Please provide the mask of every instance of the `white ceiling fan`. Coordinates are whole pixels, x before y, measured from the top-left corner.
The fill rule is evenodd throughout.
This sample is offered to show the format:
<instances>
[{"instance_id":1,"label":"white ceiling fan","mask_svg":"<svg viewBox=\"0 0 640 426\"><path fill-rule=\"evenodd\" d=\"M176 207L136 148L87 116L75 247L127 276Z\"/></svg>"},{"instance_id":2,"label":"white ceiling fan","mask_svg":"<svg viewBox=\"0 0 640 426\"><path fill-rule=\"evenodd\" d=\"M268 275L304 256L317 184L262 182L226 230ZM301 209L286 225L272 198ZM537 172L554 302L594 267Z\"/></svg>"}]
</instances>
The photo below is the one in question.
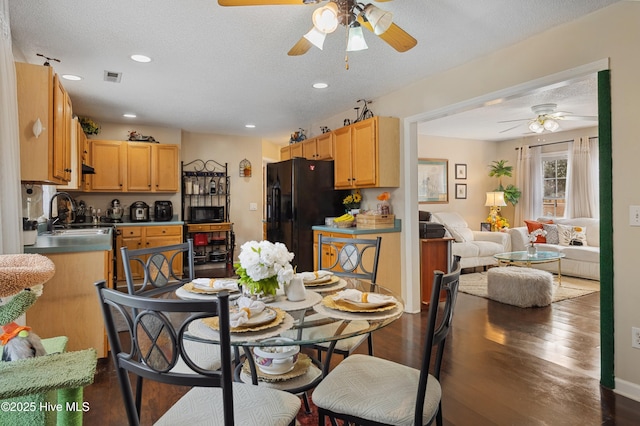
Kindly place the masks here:
<instances>
[{"instance_id":1,"label":"white ceiling fan","mask_svg":"<svg viewBox=\"0 0 640 426\"><path fill-rule=\"evenodd\" d=\"M584 116L574 115L570 112L556 111L558 105L554 103L546 103L530 107L535 116L534 118L521 119L500 121L499 123L520 122L528 122L527 126L532 133L542 133L545 131L555 132L561 128L559 122L563 120L584 121L591 121L598 122L598 116ZM504 133L517 128L523 124L519 124L499 132Z\"/></svg>"}]
</instances>

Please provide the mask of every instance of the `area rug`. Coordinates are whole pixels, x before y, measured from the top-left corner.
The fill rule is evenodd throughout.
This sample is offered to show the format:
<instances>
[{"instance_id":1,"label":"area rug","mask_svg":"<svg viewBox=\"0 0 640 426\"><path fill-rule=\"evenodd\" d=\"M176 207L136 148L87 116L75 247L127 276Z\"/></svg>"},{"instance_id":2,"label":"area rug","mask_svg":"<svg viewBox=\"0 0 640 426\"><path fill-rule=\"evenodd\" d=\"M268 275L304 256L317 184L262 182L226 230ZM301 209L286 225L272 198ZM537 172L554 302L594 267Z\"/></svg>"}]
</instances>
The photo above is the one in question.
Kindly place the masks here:
<instances>
[{"instance_id":1,"label":"area rug","mask_svg":"<svg viewBox=\"0 0 640 426\"><path fill-rule=\"evenodd\" d=\"M557 302L563 300L574 298L600 291L600 285L599 281L588 280L574 277L562 276L562 285L558 287L558 276L554 274L554 293L552 302ZM460 281L459 291L465 293L481 297L488 298L487 291L487 276L486 272L478 272L469 274L461 274Z\"/></svg>"}]
</instances>

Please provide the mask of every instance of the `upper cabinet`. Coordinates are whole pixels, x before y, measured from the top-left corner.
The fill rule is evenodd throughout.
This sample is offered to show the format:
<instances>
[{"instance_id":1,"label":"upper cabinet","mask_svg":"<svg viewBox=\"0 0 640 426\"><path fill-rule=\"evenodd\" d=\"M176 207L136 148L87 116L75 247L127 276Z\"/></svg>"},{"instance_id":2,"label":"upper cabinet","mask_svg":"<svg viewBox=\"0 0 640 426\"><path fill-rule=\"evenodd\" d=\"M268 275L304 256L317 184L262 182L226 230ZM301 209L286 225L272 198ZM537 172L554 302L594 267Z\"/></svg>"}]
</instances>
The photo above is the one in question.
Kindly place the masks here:
<instances>
[{"instance_id":1,"label":"upper cabinet","mask_svg":"<svg viewBox=\"0 0 640 426\"><path fill-rule=\"evenodd\" d=\"M399 187L399 119L392 117L374 117L333 131L335 139L334 148L334 184L336 189L368 188L375 187Z\"/></svg>"},{"instance_id":2,"label":"upper cabinet","mask_svg":"<svg viewBox=\"0 0 640 426\"><path fill-rule=\"evenodd\" d=\"M304 158L311 160L333 160L333 150L334 134L330 132L329 133L325 133L312 139L306 140L301 143Z\"/></svg>"},{"instance_id":3,"label":"upper cabinet","mask_svg":"<svg viewBox=\"0 0 640 426\"><path fill-rule=\"evenodd\" d=\"M73 118L71 121L71 139L70 148L71 152L70 156L71 160L71 167L70 180L66 185L57 187L60 190L79 190L83 191L88 189L88 181L83 173L82 166L88 162L88 140L77 118Z\"/></svg>"},{"instance_id":4,"label":"upper cabinet","mask_svg":"<svg viewBox=\"0 0 640 426\"><path fill-rule=\"evenodd\" d=\"M72 173L76 171L71 162L71 142L72 106L69 96L51 67L15 62L17 83L20 147L21 169L21 181L51 184L65 184L71 180Z\"/></svg>"},{"instance_id":5,"label":"upper cabinet","mask_svg":"<svg viewBox=\"0 0 640 426\"><path fill-rule=\"evenodd\" d=\"M177 145L134 142L90 140L90 148L91 160L96 174L91 175L90 191L127 192L178 192L179 188L178 172L179 150Z\"/></svg>"}]
</instances>

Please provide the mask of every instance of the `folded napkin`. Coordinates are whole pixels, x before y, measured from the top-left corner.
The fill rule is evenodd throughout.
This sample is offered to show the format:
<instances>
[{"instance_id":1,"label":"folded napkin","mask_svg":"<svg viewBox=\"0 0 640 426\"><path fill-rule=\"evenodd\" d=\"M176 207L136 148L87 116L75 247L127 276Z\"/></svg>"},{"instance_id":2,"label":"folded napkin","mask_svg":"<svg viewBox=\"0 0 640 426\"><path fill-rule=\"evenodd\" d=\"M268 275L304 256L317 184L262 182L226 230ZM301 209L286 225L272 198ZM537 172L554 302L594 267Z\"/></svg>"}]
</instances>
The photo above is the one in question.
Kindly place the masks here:
<instances>
[{"instance_id":1,"label":"folded napkin","mask_svg":"<svg viewBox=\"0 0 640 426\"><path fill-rule=\"evenodd\" d=\"M318 280L327 278L333 275L334 274L330 271L320 270L319 271L309 272L304 272L296 274L296 276L301 277L304 283L305 282L310 282Z\"/></svg>"},{"instance_id":2,"label":"folded napkin","mask_svg":"<svg viewBox=\"0 0 640 426\"><path fill-rule=\"evenodd\" d=\"M265 308L264 302L254 300L247 297L241 297L237 300L238 312L234 312L230 314L230 326L233 328L241 326L247 323L250 318L262 312Z\"/></svg>"},{"instance_id":3,"label":"folded napkin","mask_svg":"<svg viewBox=\"0 0 640 426\"><path fill-rule=\"evenodd\" d=\"M228 279L202 278L197 278L192 281L194 287L200 289L205 290L209 290L214 289L221 290L225 289L233 291L237 291L238 289L237 281Z\"/></svg>"},{"instance_id":4,"label":"folded napkin","mask_svg":"<svg viewBox=\"0 0 640 426\"><path fill-rule=\"evenodd\" d=\"M345 289L333 296L333 301L343 300L349 302L362 303L366 303L372 306L381 306L396 302L396 300L393 296L364 292L354 289Z\"/></svg>"}]
</instances>

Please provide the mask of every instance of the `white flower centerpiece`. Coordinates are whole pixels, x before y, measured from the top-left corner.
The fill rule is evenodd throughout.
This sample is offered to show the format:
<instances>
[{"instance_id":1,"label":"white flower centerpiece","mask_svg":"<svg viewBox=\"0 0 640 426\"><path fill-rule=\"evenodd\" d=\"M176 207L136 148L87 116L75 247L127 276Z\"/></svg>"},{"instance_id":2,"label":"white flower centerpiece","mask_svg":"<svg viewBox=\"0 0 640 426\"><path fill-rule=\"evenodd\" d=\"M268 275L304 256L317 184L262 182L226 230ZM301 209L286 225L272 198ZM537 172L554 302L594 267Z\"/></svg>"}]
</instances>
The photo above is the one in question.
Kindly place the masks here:
<instances>
[{"instance_id":1,"label":"white flower centerpiece","mask_svg":"<svg viewBox=\"0 0 640 426\"><path fill-rule=\"evenodd\" d=\"M539 236L543 237L547 235L546 231L542 229L537 229L528 234L528 239L530 244L527 248L527 252L529 256L535 256L537 253L537 249L534 244Z\"/></svg>"},{"instance_id":2,"label":"white flower centerpiece","mask_svg":"<svg viewBox=\"0 0 640 426\"><path fill-rule=\"evenodd\" d=\"M250 294L263 301L274 300L277 289L282 285L289 283L295 274L291 262L295 255L289 252L286 246L281 243L274 243L267 241L248 241L241 246L241 251L239 255L239 263L233 264L245 294Z\"/></svg>"}]
</instances>

